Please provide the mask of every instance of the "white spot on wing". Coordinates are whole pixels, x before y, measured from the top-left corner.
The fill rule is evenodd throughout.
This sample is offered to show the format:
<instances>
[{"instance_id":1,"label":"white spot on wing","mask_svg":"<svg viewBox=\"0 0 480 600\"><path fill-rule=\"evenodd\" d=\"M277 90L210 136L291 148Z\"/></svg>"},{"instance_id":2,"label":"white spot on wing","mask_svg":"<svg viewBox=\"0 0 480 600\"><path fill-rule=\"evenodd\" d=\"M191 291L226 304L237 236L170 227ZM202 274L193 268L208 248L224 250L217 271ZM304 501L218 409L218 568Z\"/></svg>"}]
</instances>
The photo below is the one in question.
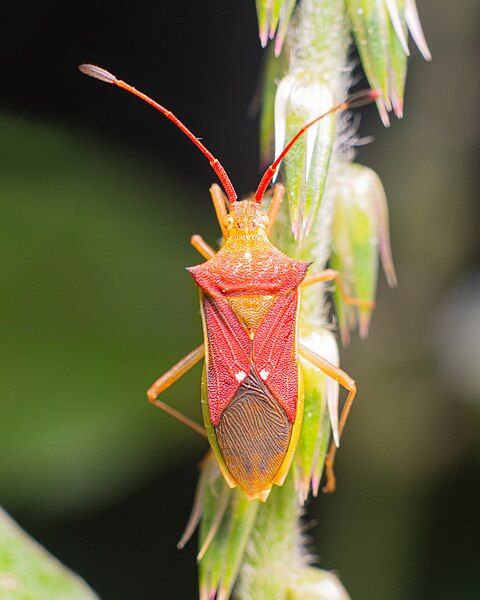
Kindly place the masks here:
<instances>
[{"instance_id":1,"label":"white spot on wing","mask_svg":"<svg viewBox=\"0 0 480 600\"><path fill-rule=\"evenodd\" d=\"M236 380L240 383L241 382L245 379L246 375L247 374L243 371L240 371L235 374L235 376Z\"/></svg>"},{"instance_id":2,"label":"white spot on wing","mask_svg":"<svg viewBox=\"0 0 480 600\"><path fill-rule=\"evenodd\" d=\"M264 369L260 371L260 375L261 379L265 381L268 377L269 373L269 371Z\"/></svg>"}]
</instances>

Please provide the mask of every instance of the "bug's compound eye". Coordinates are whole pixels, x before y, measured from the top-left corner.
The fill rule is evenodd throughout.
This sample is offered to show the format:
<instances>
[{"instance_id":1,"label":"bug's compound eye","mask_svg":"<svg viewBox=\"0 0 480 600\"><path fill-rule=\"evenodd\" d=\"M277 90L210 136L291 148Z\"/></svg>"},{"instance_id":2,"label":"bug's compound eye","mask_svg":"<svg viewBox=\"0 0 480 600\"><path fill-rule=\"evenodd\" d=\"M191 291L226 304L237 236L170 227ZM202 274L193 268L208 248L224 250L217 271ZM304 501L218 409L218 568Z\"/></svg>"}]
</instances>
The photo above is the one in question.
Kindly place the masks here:
<instances>
[{"instance_id":1,"label":"bug's compound eye","mask_svg":"<svg viewBox=\"0 0 480 600\"><path fill-rule=\"evenodd\" d=\"M266 229L268 226L269 222L269 218L266 214L262 214L259 219L259 225L262 229Z\"/></svg>"},{"instance_id":2,"label":"bug's compound eye","mask_svg":"<svg viewBox=\"0 0 480 600\"><path fill-rule=\"evenodd\" d=\"M227 230L232 228L234 224L234 217L230 214L228 214L225 218L224 222L225 228L226 226Z\"/></svg>"}]
</instances>

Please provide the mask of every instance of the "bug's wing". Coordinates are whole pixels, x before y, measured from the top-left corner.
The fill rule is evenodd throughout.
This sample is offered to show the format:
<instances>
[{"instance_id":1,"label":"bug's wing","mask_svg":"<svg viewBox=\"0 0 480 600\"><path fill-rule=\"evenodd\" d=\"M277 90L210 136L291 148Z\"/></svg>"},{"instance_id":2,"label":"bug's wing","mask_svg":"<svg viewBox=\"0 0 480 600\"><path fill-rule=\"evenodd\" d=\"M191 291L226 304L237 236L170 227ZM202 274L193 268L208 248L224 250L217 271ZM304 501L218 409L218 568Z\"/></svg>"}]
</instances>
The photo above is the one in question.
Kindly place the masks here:
<instances>
[{"instance_id":1,"label":"bug's wing","mask_svg":"<svg viewBox=\"0 0 480 600\"><path fill-rule=\"evenodd\" d=\"M229 404L244 379L248 377L250 370L250 355L251 341L247 332L241 324L227 301L221 297L204 294L202 304L206 337L207 359L207 379L208 399L211 422L216 427L223 411Z\"/></svg>"},{"instance_id":2,"label":"bug's wing","mask_svg":"<svg viewBox=\"0 0 480 600\"><path fill-rule=\"evenodd\" d=\"M296 289L284 295L280 295L275 301L256 333L253 342L253 362L257 372L286 412L290 422L295 422L298 394L298 367L296 343L298 290Z\"/></svg>"}]
</instances>

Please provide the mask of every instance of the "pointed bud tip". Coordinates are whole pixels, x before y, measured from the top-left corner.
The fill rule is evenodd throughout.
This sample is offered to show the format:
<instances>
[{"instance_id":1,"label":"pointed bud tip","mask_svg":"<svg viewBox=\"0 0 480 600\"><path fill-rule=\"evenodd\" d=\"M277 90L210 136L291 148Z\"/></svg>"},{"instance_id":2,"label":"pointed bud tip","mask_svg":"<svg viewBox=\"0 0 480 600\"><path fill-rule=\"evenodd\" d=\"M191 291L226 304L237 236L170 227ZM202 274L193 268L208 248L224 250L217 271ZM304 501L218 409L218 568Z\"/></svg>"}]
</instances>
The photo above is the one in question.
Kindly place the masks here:
<instances>
[{"instance_id":1,"label":"pointed bud tip","mask_svg":"<svg viewBox=\"0 0 480 600\"><path fill-rule=\"evenodd\" d=\"M394 270L390 271L385 271L387 282L390 288L395 288L398 286L398 282L395 271ZM392 264L392 268L393 270L393 265Z\"/></svg>"},{"instance_id":2,"label":"pointed bud tip","mask_svg":"<svg viewBox=\"0 0 480 600\"><path fill-rule=\"evenodd\" d=\"M368 337L371 319L371 312L367 312L369 313L361 313L359 316L359 335L362 340L366 339Z\"/></svg>"},{"instance_id":3,"label":"pointed bud tip","mask_svg":"<svg viewBox=\"0 0 480 600\"><path fill-rule=\"evenodd\" d=\"M113 84L119 80L115 76L106 70L102 68L92 64L81 64L78 68L82 73L86 75L105 82Z\"/></svg>"},{"instance_id":4,"label":"pointed bud tip","mask_svg":"<svg viewBox=\"0 0 480 600\"><path fill-rule=\"evenodd\" d=\"M402 119L404 115L403 110L403 104L398 104L394 106L394 112L395 114L398 119Z\"/></svg>"},{"instance_id":5,"label":"pointed bud tip","mask_svg":"<svg viewBox=\"0 0 480 600\"><path fill-rule=\"evenodd\" d=\"M384 126L388 128L389 126L390 128L390 122L388 114L388 111L383 101L383 99L377 99L377 108L381 119Z\"/></svg>"},{"instance_id":6,"label":"pointed bud tip","mask_svg":"<svg viewBox=\"0 0 480 600\"><path fill-rule=\"evenodd\" d=\"M265 25L265 27L262 27L259 31L259 36L262 49L263 48L265 48L268 42L268 29Z\"/></svg>"},{"instance_id":7,"label":"pointed bud tip","mask_svg":"<svg viewBox=\"0 0 480 600\"><path fill-rule=\"evenodd\" d=\"M307 501L310 488L310 475L305 474L301 475L295 485L298 496L299 503L302 505Z\"/></svg>"},{"instance_id":8,"label":"pointed bud tip","mask_svg":"<svg viewBox=\"0 0 480 600\"><path fill-rule=\"evenodd\" d=\"M278 34L275 40L274 50L274 54L277 59L280 56L282 49L284 41L284 37L279 34Z\"/></svg>"}]
</instances>

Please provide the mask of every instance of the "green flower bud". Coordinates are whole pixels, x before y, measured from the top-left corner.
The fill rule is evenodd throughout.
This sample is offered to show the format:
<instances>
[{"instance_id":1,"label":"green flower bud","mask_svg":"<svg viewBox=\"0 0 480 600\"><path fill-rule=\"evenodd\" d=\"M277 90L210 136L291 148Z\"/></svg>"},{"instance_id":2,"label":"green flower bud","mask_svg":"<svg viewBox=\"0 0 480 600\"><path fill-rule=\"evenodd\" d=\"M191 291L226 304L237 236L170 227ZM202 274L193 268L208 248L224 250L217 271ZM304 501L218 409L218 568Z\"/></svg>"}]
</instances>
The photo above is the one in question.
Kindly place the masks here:
<instances>
[{"instance_id":1,"label":"green flower bud","mask_svg":"<svg viewBox=\"0 0 480 600\"><path fill-rule=\"evenodd\" d=\"M230 490L221 475L216 460L210 452L201 466L201 473L191 516L178 547L183 548L201 519L199 535L199 583L201 600L207 600L214 597L220 600L228 599L240 569L249 536L253 527L259 503L249 501L240 489Z\"/></svg>"},{"instance_id":2,"label":"green flower bud","mask_svg":"<svg viewBox=\"0 0 480 600\"><path fill-rule=\"evenodd\" d=\"M390 9L391 21L389 28L389 41L390 61L389 84L389 94L393 110L398 119L403 117L403 105L404 93L407 69L407 61L408 53L407 38L408 34L403 10L404 6L404 0L396 0L397 4L395 4L395 0L388 0L388 4L396 8L398 3L398 10Z\"/></svg>"},{"instance_id":3,"label":"green flower bud","mask_svg":"<svg viewBox=\"0 0 480 600\"><path fill-rule=\"evenodd\" d=\"M327 377L324 373L307 361L301 360L305 394L303 423L296 456L296 487L301 504L305 502L311 488L314 496L317 495L330 435L330 427L337 444L339 440L338 421L339 386L337 382ZM301 343L336 366L339 366L339 356L337 343L332 333L324 329L301 338Z\"/></svg>"},{"instance_id":4,"label":"green flower bud","mask_svg":"<svg viewBox=\"0 0 480 600\"><path fill-rule=\"evenodd\" d=\"M316 216L322 200L336 132L337 115L332 113L311 127L298 141L284 160L286 189L293 233L298 242L308 234ZM279 84L275 100L275 140L276 156L278 156L285 145L306 123L330 109L337 102L332 88L317 71L302 71L287 76Z\"/></svg>"},{"instance_id":5,"label":"green flower bud","mask_svg":"<svg viewBox=\"0 0 480 600\"><path fill-rule=\"evenodd\" d=\"M356 164L343 165L338 181L332 228L332 247L331 266L341 273L348 294L366 303L373 303L375 299L379 253L388 283L392 288L397 284L390 248L388 220L388 209L384 189L377 175L369 168ZM348 330L358 321L360 337L367 337L372 309L365 307L354 307L345 305L337 289L334 294L334 301L343 343L348 342Z\"/></svg>"},{"instance_id":6,"label":"green flower bud","mask_svg":"<svg viewBox=\"0 0 480 600\"><path fill-rule=\"evenodd\" d=\"M366 76L372 88L380 90L383 96L377 100L377 106L384 125L389 125L388 112L391 108L389 92L389 21L387 8L383 0L346 0L346 9L350 19L358 50Z\"/></svg>"},{"instance_id":7,"label":"green flower bud","mask_svg":"<svg viewBox=\"0 0 480 600\"><path fill-rule=\"evenodd\" d=\"M384 125L389 126L388 111L392 109L400 119L403 115L403 99L407 65L407 58L409 54L407 25L424 57L430 61L431 56L423 34L414 0L346 0L346 8L353 31L365 74L371 86L381 91L383 95L376 103Z\"/></svg>"},{"instance_id":8,"label":"green flower bud","mask_svg":"<svg viewBox=\"0 0 480 600\"><path fill-rule=\"evenodd\" d=\"M303 567L298 574L298 580L288 591L287 596L288 600L350 600L350 597L337 577L332 573L312 567Z\"/></svg>"},{"instance_id":9,"label":"green flower bud","mask_svg":"<svg viewBox=\"0 0 480 600\"><path fill-rule=\"evenodd\" d=\"M272 39L276 36L275 44L274 48L275 56L279 56L287 31L295 4L297 0L256 0L257 13L259 28L259 34L262 47L267 45L268 39Z\"/></svg>"}]
</instances>

